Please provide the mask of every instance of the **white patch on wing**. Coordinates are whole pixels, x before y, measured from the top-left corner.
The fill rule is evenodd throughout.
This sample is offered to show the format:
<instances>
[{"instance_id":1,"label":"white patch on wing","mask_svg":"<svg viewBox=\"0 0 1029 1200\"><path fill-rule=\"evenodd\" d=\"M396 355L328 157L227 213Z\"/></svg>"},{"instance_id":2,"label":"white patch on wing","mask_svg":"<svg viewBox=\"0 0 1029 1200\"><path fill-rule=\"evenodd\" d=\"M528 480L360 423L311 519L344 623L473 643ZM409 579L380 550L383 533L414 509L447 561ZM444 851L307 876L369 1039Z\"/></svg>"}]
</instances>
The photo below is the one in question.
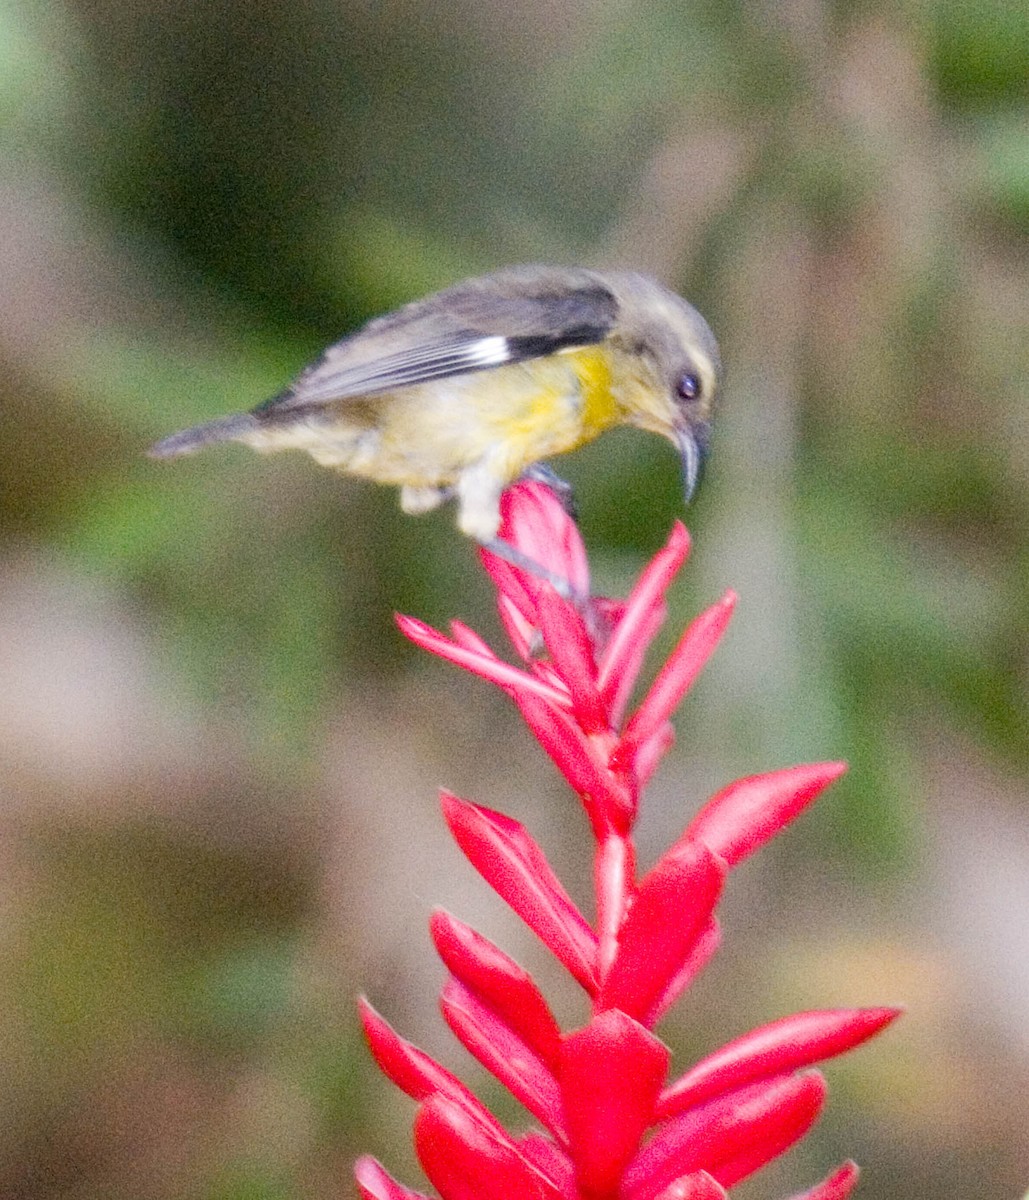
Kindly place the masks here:
<instances>
[{"instance_id":1,"label":"white patch on wing","mask_svg":"<svg viewBox=\"0 0 1029 1200\"><path fill-rule=\"evenodd\" d=\"M317 404L420 384L508 363L514 356L510 341L500 334L475 338L465 337L428 345L418 345L348 368L328 360L318 364L301 375L291 394L281 407L298 407Z\"/></svg>"},{"instance_id":2,"label":"white patch on wing","mask_svg":"<svg viewBox=\"0 0 1029 1200\"><path fill-rule=\"evenodd\" d=\"M511 357L511 351L507 338L498 335L483 338L469 346L465 352L469 362L484 366L500 365L509 361Z\"/></svg>"}]
</instances>

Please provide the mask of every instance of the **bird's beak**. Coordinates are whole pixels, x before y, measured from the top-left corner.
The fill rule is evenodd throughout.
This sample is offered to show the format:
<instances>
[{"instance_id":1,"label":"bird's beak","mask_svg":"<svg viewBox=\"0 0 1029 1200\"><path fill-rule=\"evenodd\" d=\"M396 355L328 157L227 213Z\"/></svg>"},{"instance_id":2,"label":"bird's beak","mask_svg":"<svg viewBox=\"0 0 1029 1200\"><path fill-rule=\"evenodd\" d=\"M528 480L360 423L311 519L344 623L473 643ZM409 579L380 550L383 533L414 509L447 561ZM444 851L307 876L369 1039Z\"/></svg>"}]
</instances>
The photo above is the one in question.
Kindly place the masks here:
<instances>
[{"instance_id":1,"label":"bird's beak","mask_svg":"<svg viewBox=\"0 0 1029 1200\"><path fill-rule=\"evenodd\" d=\"M676 430L676 442L680 455L685 502L689 503L696 489L704 459L707 441L689 426L683 425Z\"/></svg>"}]
</instances>

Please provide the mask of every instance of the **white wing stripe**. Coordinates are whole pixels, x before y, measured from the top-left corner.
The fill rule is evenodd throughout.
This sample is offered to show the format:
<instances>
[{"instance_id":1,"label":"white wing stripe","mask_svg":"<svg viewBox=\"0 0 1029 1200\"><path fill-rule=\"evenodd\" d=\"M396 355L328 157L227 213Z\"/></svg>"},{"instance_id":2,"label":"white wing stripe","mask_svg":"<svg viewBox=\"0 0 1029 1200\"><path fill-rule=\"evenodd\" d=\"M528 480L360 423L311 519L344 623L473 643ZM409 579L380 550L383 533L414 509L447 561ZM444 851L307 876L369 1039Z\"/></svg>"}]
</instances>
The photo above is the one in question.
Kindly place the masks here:
<instances>
[{"instance_id":1,"label":"white wing stripe","mask_svg":"<svg viewBox=\"0 0 1029 1200\"><path fill-rule=\"evenodd\" d=\"M494 335L459 344L438 345L391 356L348 370L330 371L324 366L314 368L309 377L300 379L294 390L294 404L314 403L406 386L468 371L502 365L512 360L513 354L508 338Z\"/></svg>"},{"instance_id":2,"label":"white wing stripe","mask_svg":"<svg viewBox=\"0 0 1029 1200\"><path fill-rule=\"evenodd\" d=\"M468 358L484 366L489 365L500 365L510 360L511 356L511 349L507 338L500 336L489 336L469 345L464 352Z\"/></svg>"}]
</instances>

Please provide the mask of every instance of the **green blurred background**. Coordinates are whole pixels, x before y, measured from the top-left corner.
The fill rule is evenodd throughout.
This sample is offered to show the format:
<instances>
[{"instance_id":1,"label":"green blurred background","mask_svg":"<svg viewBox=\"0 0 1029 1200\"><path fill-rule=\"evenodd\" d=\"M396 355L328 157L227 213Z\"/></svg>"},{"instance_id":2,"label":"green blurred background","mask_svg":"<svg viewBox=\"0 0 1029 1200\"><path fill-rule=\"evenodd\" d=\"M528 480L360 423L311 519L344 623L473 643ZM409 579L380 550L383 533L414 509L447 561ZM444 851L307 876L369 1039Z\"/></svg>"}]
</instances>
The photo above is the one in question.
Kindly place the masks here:
<instances>
[{"instance_id":1,"label":"green blurred background","mask_svg":"<svg viewBox=\"0 0 1029 1200\"><path fill-rule=\"evenodd\" d=\"M235 447L168 464L142 456L155 436L269 396L324 345L374 313L468 274L530 260L643 267L684 292L718 331L729 374L706 483L688 516L696 551L675 597L668 635L730 585L742 594L731 634L679 717L679 743L649 793L640 842L652 858L710 791L735 776L804 760L847 757L852 773L788 834L731 881L723 954L663 1028L681 1066L754 1024L798 1008L901 1001L910 1014L877 1044L829 1067L831 1104L814 1137L739 1194L757 1200L799 1190L849 1154L865 1165L867 1197L1020 1197L1029 1182L1029 827L1026 820L1029 277L1029 10L1018 0L843 4L498 0L126 4L120 0L0 0L0 768L0 1197L239 1200L349 1196L351 1157L368 1149L417 1186L407 1130L412 1106L374 1074L356 1031L353 996L364 989L393 1021L467 1078L516 1126L524 1118L444 1036L424 921L435 903L451 907L538 971L568 1023L584 1013L551 964L446 843L434 800L439 784L526 821L586 902L585 824L502 696L403 644L390 619L397 608L440 624L456 614L496 638L488 588L449 512L404 519L391 492L332 476L298 455L263 459ZM616 433L559 465L575 483L599 591L621 594L681 511L674 452L654 438Z\"/></svg>"}]
</instances>

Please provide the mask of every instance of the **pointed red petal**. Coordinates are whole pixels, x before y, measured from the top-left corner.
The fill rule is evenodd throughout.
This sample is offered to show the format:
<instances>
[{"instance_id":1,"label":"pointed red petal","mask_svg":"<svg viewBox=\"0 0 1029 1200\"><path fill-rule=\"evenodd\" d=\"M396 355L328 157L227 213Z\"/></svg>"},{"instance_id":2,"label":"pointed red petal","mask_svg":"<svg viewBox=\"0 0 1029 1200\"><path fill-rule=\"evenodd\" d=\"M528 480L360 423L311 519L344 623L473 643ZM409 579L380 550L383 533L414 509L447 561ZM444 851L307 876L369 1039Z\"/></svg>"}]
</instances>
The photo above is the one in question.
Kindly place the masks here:
<instances>
[{"instance_id":1,"label":"pointed red petal","mask_svg":"<svg viewBox=\"0 0 1029 1200\"><path fill-rule=\"evenodd\" d=\"M820 1075L795 1078L795 1083L802 1084L807 1080L813 1081L803 1102L787 1106L776 1114L776 1119L751 1138L733 1155L712 1168L711 1173L724 1187L729 1188L762 1168L773 1159L784 1152L808 1132L819 1114L825 1098L826 1084Z\"/></svg>"},{"instance_id":2,"label":"pointed red petal","mask_svg":"<svg viewBox=\"0 0 1029 1200\"><path fill-rule=\"evenodd\" d=\"M859 1168L854 1162L850 1161L845 1163L834 1173L815 1187L792 1197L791 1200L846 1200L851 1194L859 1178Z\"/></svg>"},{"instance_id":3,"label":"pointed red petal","mask_svg":"<svg viewBox=\"0 0 1029 1200\"><path fill-rule=\"evenodd\" d=\"M636 870L635 848L630 837L615 830L609 830L598 838L594 865L594 884L596 899L596 916L595 927L598 937L598 974L603 980L609 972L618 951L619 935L635 890Z\"/></svg>"},{"instance_id":4,"label":"pointed red petal","mask_svg":"<svg viewBox=\"0 0 1029 1200\"><path fill-rule=\"evenodd\" d=\"M637 639L625 648L621 656L621 669L617 675L612 676L609 687L601 693L603 701L607 708L611 725L616 728L621 727L625 719L625 713L650 646L665 622L667 615L667 607L664 602L660 602L639 620Z\"/></svg>"},{"instance_id":5,"label":"pointed red petal","mask_svg":"<svg viewBox=\"0 0 1029 1200\"><path fill-rule=\"evenodd\" d=\"M527 692L521 692L514 697L522 715L533 734L583 802L592 818L598 812L629 812L635 809L635 798L623 776L615 776L599 758L600 749L595 738L592 742L563 709Z\"/></svg>"},{"instance_id":6,"label":"pointed red petal","mask_svg":"<svg viewBox=\"0 0 1029 1200\"><path fill-rule=\"evenodd\" d=\"M564 1137L564 1124L561 1097L555 1076L522 1039L472 992L455 979L450 979L443 989L440 1002L444 1018L455 1035L469 1052L489 1071L548 1129L558 1137Z\"/></svg>"},{"instance_id":7,"label":"pointed red petal","mask_svg":"<svg viewBox=\"0 0 1029 1200\"><path fill-rule=\"evenodd\" d=\"M364 1032L372 1054L381 1070L392 1082L413 1099L423 1101L437 1094L446 1096L480 1122L497 1130L501 1128L492 1115L470 1091L451 1073L422 1051L398 1035L365 998L361 997L358 1002Z\"/></svg>"},{"instance_id":8,"label":"pointed red petal","mask_svg":"<svg viewBox=\"0 0 1029 1200\"><path fill-rule=\"evenodd\" d=\"M605 653L613 635L626 611L627 603L624 599L591 595L584 606L584 618L592 637L595 649L595 657L599 658Z\"/></svg>"},{"instance_id":9,"label":"pointed red petal","mask_svg":"<svg viewBox=\"0 0 1029 1200\"><path fill-rule=\"evenodd\" d=\"M560 1029L544 998L528 972L486 938L447 912L437 909L430 919L430 932L438 952L451 974L473 992L513 1030L551 1070L556 1072L560 1047Z\"/></svg>"},{"instance_id":10,"label":"pointed red petal","mask_svg":"<svg viewBox=\"0 0 1029 1200\"><path fill-rule=\"evenodd\" d=\"M718 793L699 811L682 838L702 841L733 867L769 840L797 817L823 790L847 769L842 761L802 765L737 780Z\"/></svg>"},{"instance_id":11,"label":"pointed red petal","mask_svg":"<svg viewBox=\"0 0 1029 1200\"><path fill-rule=\"evenodd\" d=\"M517 654L526 662L531 662L533 655L533 643L538 631L536 625L525 618L517 606L506 595L498 594L497 601L498 614L505 631Z\"/></svg>"},{"instance_id":12,"label":"pointed red petal","mask_svg":"<svg viewBox=\"0 0 1029 1200\"><path fill-rule=\"evenodd\" d=\"M656 1200L727 1200L728 1193L706 1172L700 1172L675 1181L660 1193Z\"/></svg>"},{"instance_id":13,"label":"pointed red petal","mask_svg":"<svg viewBox=\"0 0 1029 1200\"><path fill-rule=\"evenodd\" d=\"M589 592L589 574L585 548L576 525L553 492L543 484L522 481L507 489L501 498L501 523L498 536L553 574L568 581L575 594L586 596ZM501 595L509 598L534 625L535 604L542 581L530 572L513 566L484 549L480 549L480 559Z\"/></svg>"},{"instance_id":14,"label":"pointed red petal","mask_svg":"<svg viewBox=\"0 0 1029 1200\"><path fill-rule=\"evenodd\" d=\"M712 917L699 936L683 965L651 1007L642 1023L649 1028L654 1028L680 996L686 991L705 968L721 945L721 931L716 918Z\"/></svg>"},{"instance_id":15,"label":"pointed red petal","mask_svg":"<svg viewBox=\"0 0 1029 1200\"><path fill-rule=\"evenodd\" d=\"M549 660L536 657L531 660L531 666L533 673L545 683L553 687L566 697L566 708L571 712L571 698L566 684L553 664Z\"/></svg>"},{"instance_id":16,"label":"pointed red petal","mask_svg":"<svg viewBox=\"0 0 1029 1200\"><path fill-rule=\"evenodd\" d=\"M436 1097L426 1103L416 1117L414 1131L416 1152L428 1178L444 1200L563 1200L557 1188L520 1154L512 1141L505 1135L484 1128L469 1118L462 1108L441 1097Z\"/></svg>"},{"instance_id":17,"label":"pointed red petal","mask_svg":"<svg viewBox=\"0 0 1029 1200\"><path fill-rule=\"evenodd\" d=\"M369 1156L361 1156L354 1164L354 1175L363 1200L429 1200L424 1194L408 1188L392 1178L376 1160Z\"/></svg>"},{"instance_id":18,"label":"pointed red petal","mask_svg":"<svg viewBox=\"0 0 1029 1200\"><path fill-rule=\"evenodd\" d=\"M513 632L513 640L522 657L528 657L528 644L531 639L531 632L539 626L536 617L536 596L542 581L527 571L517 567L494 555L484 548L479 548L480 561L497 590L497 603L501 618L509 633Z\"/></svg>"},{"instance_id":19,"label":"pointed red petal","mask_svg":"<svg viewBox=\"0 0 1029 1200\"><path fill-rule=\"evenodd\" d=\"M567 1036L562 1047L560 1079L569 1139L581 1190L586 1194L602 1196L614 1193L626 1164L636 1151L643 1133L653 1120L654 1106L668 1067L669 1051L660 1041L624 1013L612 1010L595 1017L585 1028Z\"/></svg>"},{"instance_id":20,"label":"pointed red petal","mask_svg":"<svg viewBox=\"0 0 1029 1200\"><path fill-rule=\"evenodd\" d=\"M499 534L536 562L568 581L576 593L584 596L589 594L589 570L585 546L577 525L560 498L545 484L530 481L519 483L508 489L501 501L502 522Z\"/></svg>"},{"instance_id":21,"label":"pointed red petal","mask_svg":"<svg viewBox=\"0 0 1029 1200\"><path fill-rule=\"evenodd\" d=\"M484 653L465 644L468 640L462 637L462 644L452 641L425 623L401 614L395 614L395 620L402 633L417 645L442 658L496 684L505 690L518 692L527 691L542 697L551 703L559 705L566 703L566 697L537 678L497 658L492 652Z\"/></svg>"},{"instance_id":22,"label":"pointed red petal","mask_svg":"<svg viewBox=\"0 0 1029 1200\"><path fill-rule=\"evenodd\" d=\"M723 1186L729 1186L721 1168L726 1164L735 1164L746 1154L766 1162L802 1136L816 1119L824 1101L826 1086L820 1074L779 1078L755 1084L718 1098L663 1124L651 1141L643 1148L626 1171L621 1193L623 1200L652 1200L675 1179L706 1169Z\"/></svg>"},{"instance_id":23,"label":"pointed red petal","mask_svg":"<svg viewBox=\"0 0 1029 1200\"><path fill-rule=\"evenodd\" d=\"M637 748L634 759L634 774L638 789L641 793L646 787L660 762L675 743L675 729L669 720L661 725Z\"/></svg>"},{"instance_id":24,"label":"pointed red petal","mask_svg":"<svg viewBox=\"0 0 1029 1200\"><path fill-rule=\"evenodd\" d=\"M644 655L663 618L665 593L688 555L690 542L687 530L680 522L676 522L666 546L653 557L643 571L628 600L621 618L614 630L600 662L598 685L610 710L619 707L616 698L625 696L631 690Z\"/></svg>"},{"instance_id":25,"label":"pointed red petal","mask_svg":"<svg viewBox=\"0 0 1029 1200\"><path fill-rule=\"evenodd\" d=\"M790 1072L845 1052L878 1033L900 1015L901 1010L894 1008L813 1011L795 1014L754 1030L724 1046L688 1071L662 1094L658 1109L659 1117L665 1119L718 1095L759 1079Z\"/></svg>"},{"instance_id":26,"label":"pointed red petal","mask_svg":"<svg viewBox=\"0 0 1029 1200\"><path fill-rule=\"evenodd\" d=\"M626 727L619 753L620 761L631 762L638 746L645 741L668 719L697 677L716 647L730 619L736 600L735 594L730 591L717 603L698 616L688 627L656 678L650 690Z\"/></svg>"},{"instance_id":27,"label":"pointed red petal","mask_svg":"<svg viewBox=\"0 0 1029 1200\"><path fill-rule=\"evenodd\" d=\"M493 658L497 657L484 639L462 621L455 619L450 621L451 637L455 643L465 649L479 654L488 658Z\"/></svg>"},{"instance_id":28,"label":"pointed red petal","mask_svg":"<svg viewBox=\"0 0 1029 1200\"><path fill-rule=\"evenodd\" d=\"M580 613L572 603L558 595L552 587L546 585L539 594L538 611L541 631L555 668L570 692L572 705L577 721L586 733L595 733L608 728L607 714L596 686L596 666L594 661L592 641Z\"/></svg>"},{"instance_id":29,"label":"pointed red petal","mask_svg":"<svg viewBox=\"0 0 1029 1200\"><path fill-rule=\"evenodd\" d=\"M468 803L446 791L440 796L445 818L459 846L473 866L535 933L591 995L595 990L596 936L554 874L542 851L521 824L495 811Z\"/></svg>"},{"instance_id":30,"label":"pointed red petal","mask_svg":"<svg viewBox=\"0 0 1029 1200\"><path fill-rule=\"evenodd\" d=\"M691 847L684 845L664 856L641 883L619 935L619 950L610 971L603 981L596 1003L599 1009L616 1008L640 1020L646 1017L686 962L709 921L720 894L725 868L701 843Z\"/></svg>"},{"instance_id":31,"label":"pointed red petal","mask_svg":"<svg viewBox=\"0 0 1029 1200\"><path fill-rule=\"evenodd\" d=\"M565 1200L581 1200L576 1182L574 1166L567 1153L548 1137L538 1132L530 1132L517 1140L517 1146L521 1154L558 1188Z\"/></svg>"},{"instance_id":32,"label":"pointed red petal","mask_svg":"<svg viewBox=\"0 0 1029 1200\"><path fill-rule=\"evenodd\" d=\"M577 793L582 794L606 789L608 785L605 775L606 767L596 760L589 740L566 709L526 692L515 696L520 710L531 731Z\"/></svg>"}]
</instances>

